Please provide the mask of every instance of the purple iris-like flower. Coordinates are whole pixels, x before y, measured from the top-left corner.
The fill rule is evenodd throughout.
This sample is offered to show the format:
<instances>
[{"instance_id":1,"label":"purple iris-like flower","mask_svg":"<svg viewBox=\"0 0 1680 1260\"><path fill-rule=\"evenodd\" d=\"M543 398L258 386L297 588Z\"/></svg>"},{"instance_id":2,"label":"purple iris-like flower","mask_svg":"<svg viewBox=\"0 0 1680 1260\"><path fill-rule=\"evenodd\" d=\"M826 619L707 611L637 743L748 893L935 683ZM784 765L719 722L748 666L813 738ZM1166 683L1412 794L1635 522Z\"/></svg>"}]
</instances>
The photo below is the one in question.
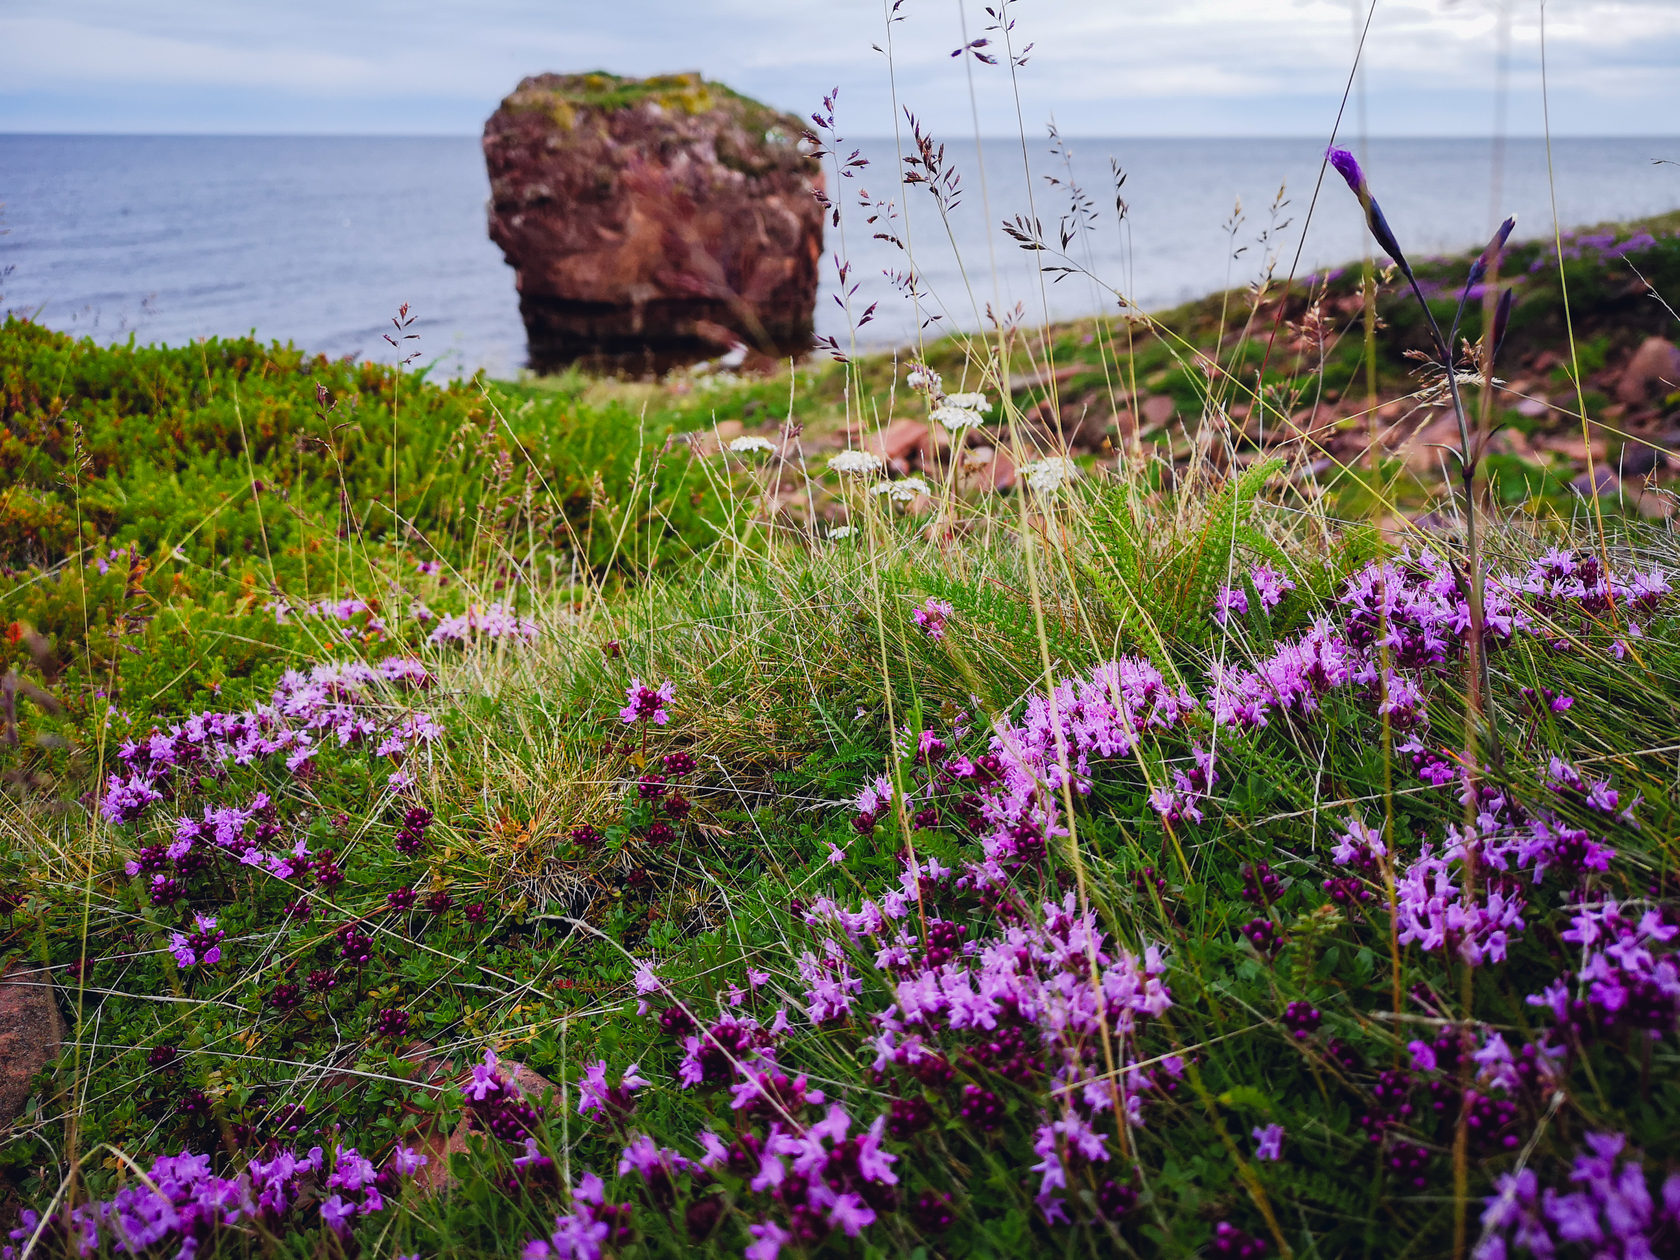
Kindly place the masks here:
<instances>
[{"instance_id":1,"label":"purple iris-like flower","mask_svg":"<svg viewBox=\"0 0 1680 1260\"><path fill-rule=\"evenodd\" d=\"M1516 218L1512 216L1504 220L1488 244L1472 265L1466 281L1467 297L1468 290L1479 285L1500 253L1514 228Z\"/></svg>"},{"instance_id":2,"label":"purple iris-like flower","mask_svg":"<svg viewBox=\"0 0 1680 1260\"><path fill-rule=\"evenodd\" d=\"M1496 356L1508 330L1510 315L1514 305L1515 290L1507 288L1501 294L1495 310L1488 340L1492 348L1492 354Z\"/></svg>"},{"instance_id":3,"label":"purple iris-like flower","mask_svg":"<svg viewBox=\"0 0 1680 1260\"><path fill-rule=\"evenodd\" d=\"M1276 1161L1281 1158L1282 1143L1286 1130L1279 1124L1273 1123L1255 1129L1251 1132L1256 1144L1255 1157L1264 1161Z\"/></svg>"}]
</instances>

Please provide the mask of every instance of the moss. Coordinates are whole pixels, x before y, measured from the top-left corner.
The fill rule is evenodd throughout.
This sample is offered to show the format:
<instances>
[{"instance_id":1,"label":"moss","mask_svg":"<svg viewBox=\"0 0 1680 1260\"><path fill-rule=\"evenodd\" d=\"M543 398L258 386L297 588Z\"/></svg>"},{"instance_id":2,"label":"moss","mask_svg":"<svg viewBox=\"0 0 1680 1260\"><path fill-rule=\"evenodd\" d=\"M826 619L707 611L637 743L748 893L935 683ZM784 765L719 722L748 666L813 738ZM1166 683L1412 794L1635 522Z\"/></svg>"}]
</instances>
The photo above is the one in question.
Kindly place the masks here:
<instances>
[{"instance_id":1,"label":"moss","mask_svg":"<svg viewBox=\"0 0 1680 1260\"><path fill-rule=\"evenodd\" d=\"M581 74L547 74L527 78L502 104L511 111L538 110L548 113L563 130L576 126L578 111L611 113L649 103L671 113L692 116L720 109L735 115L748 130L760 134L780 131L798 135L797 121L720 83L706 80L697 72L659 75L638 79L598 71Z\"/></svg>"}]
</instances>

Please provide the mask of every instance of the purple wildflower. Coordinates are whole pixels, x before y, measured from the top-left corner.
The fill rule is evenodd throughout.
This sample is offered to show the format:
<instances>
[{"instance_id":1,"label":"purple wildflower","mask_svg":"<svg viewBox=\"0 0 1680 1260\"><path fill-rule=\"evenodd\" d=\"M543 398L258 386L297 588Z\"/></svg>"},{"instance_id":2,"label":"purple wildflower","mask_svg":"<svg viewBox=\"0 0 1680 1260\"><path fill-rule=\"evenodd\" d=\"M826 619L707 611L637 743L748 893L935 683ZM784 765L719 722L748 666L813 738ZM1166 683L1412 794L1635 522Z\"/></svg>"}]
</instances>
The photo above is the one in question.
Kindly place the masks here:
<instances>
[{"instance_id":1,"label":"purple wildflower","mask_svg":"<svg viewBox=\"0 0 1680 1260\"><path fill-rule=\"evenodd\" d=\"M911 613L913 621L931 640L943 639L945 619L954 614L954 608L949 602L930 597Z\"/></svg>"},{"instance_id":2,"label":"purple wildflower","mask_svg":"<svg viewBox=\"0 0 1680 1260\"><path fill-rule=\"evenodd\" d=\"M195 912L195 930L190 933L174 932L170 933L170 948L177 965L183 969L199 965L214 965L222 959L223 953L219 943L226 934L217 928L218 918Z\"/></svg>"},{"instance_id":3,"label":"purple wildflower","mask_svg":"<svg viewBox=\"0 0 1680 1260\"><path fill-rule=\"evenodd\" d=\"M1328 160L1359 199L1364 210L1369 228L1377 243L1408 277L1412 274L1409 265L1380 207L1371 193L1366 177L1354 155L1346 149L1332 147L1326 154Z\"/></svg>"},{"instance_id":4,"label":"purple wildflower","mask_svg":"<svg viewBox=\"0 0 1680 1260\"><path fill-rule=\"evenodd\" d=\"M637 1064L632 1063L624 1071L618 1086L609 1088L606 1078L606 1060L598 1060L588 1066L578 1083L579 1093L578 1113L585 1116L600 1112L609 1118L623 1118L634 1110L633 1092L649 1084L639 1073Z\"/></svg>"},{"instance_id":5,"label":"purple wildflower","mask_svg":"<svg viewBox=\"0 0 1680 1260\"><path fill-rule=\"evenodd\" d=\"M1242 588L1233 586L1221 586L1216 596L1215 608L1212 614L1214 621L1221 625L1225 625L1231 616L1242 616L1247 614L1249 606L1246 592Z\"/></svg>"},{"instance_id":6,"label":"purple wildflower","mask_svg":"<svg viewBox=\"0 0 1680 1260\"><path fill-rule=\"evenodd\" d=\"M663 726L670 720L666 706L674 702L674 685L668 680L655 689L645 686L639 678L633 678L626 691L627 705L618 713L622 722L626 726L641 722Z\"/></svg>"}]
</instances>

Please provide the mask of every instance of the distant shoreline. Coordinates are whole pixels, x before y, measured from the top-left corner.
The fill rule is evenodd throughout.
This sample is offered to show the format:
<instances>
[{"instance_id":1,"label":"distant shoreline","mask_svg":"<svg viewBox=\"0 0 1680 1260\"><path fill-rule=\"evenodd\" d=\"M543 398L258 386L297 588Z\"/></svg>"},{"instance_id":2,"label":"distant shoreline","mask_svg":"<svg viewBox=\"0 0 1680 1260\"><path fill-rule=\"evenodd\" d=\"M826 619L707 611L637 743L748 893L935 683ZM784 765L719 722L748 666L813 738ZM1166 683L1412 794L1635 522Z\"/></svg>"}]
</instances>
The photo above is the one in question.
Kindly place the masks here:
<instances>
[{"instance_id":1,"label":"distant shoreline","mask_svg":"<svg viewBox=\"0 0 1680 1260\"><path fill-rule=\"evenodd\" d=\"M512 273L486 233L487 176L475 137L61 133L0 134L0 168L6 172L0 242L0 306L42 313L46 326L108 342L128 337L174 346L212 334L248 332L329 355L389 362L388 320L402 302L418 317L419 349L447 375L516 377L527 358ZM1287 272L1324 153L1322 138L1168 138L1070 137L1072 174L1097 210L1097 221L1070 249L1142 310L1163 311L1252 280L1269 249ZM1031 211L1053 232L1066 211L1065 192L1036 177L1056 167L1035 143L1035 179L1022 176L1017 138L987 153L989 223L973 173L973 140L952 139L948 149L967 190L949 219L955 250L922 189L907 200L918 283L944 317L928 333L985 327L985 305L1023 306L1029 323L1062 322L1114 308L1112 301L1080 275L1041 288L1030 258L999 233L998 220ZM1499 207L1491 203L1490 139L1373 138L1368 166L1391 221L1413 254L1446 255L1477 245L1498 218L1516 212L1521 235L1544 235L1552 197L1544 146L1526 138L1507 141ZM1561 139L1552 146L1559 215L1568 224L1638 219L1680 206L1680 168L1654 165L1666 139ZM884 273L905 271L905 254L876 239L855 205L846 212L844 249L877 314L858 342L872 351L915 343L917 316ZM1298 271L1327 270L1362 255L1366 232L1356 208L1320 197ZM819 274L817 333L849 342L852 333L834 300L841 234L830 229ZM900 155L892 141L858 141L874 172L894 171ZM1111 152L1126 169L1124 227L1116 226ZM1260 241L1281 183L1287 202L1275 217L1290 224L1268 244ZM1222 229L1240 198L1244 219L1234 240Z\"/></svg>"},{"instance_id":2,"label":"distant shoreline","mask_svg":"<svg viewBox=\"0 0 1680 1260\"><path fill-rule=\"evenodd\" d=\"M168 131L107 131L59 130L33 131L0 129L0 139L135 139L281 139L318 140L478 140L478 131L434 132ZM1064 138L1071 143L1103 141L1181 143L1240 141L1300 142L1326 144L1326 137L1304 133L1283 134L1261 133L1116 135L1067 133ZM1339 142L1357 146L1364 142L1505 141L1527 142L1547 139L1544 133L1510 134L1500 137L1484 133L1397 133L1373 135L1351 140L1344 133ZM1623 133L1582 132L1576 133L1553 132L1553 141L1680 141L1680 131ZM1019 136L1001 133L980 136L982 143L1020 145ZM893 135L861 135L851 138L858 143L893 143ZM947 144L973 143L972 134L947 138Z\"/></svg>"}]
</instances>

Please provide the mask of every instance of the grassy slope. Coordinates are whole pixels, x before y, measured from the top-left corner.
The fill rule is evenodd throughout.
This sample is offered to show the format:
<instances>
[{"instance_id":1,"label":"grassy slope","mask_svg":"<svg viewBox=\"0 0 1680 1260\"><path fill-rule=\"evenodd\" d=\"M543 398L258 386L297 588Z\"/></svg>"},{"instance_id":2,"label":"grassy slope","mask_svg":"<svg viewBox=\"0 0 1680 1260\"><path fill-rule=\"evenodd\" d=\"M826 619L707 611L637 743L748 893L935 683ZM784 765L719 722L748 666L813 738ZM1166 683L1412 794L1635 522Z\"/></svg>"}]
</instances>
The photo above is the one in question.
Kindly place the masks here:
<instances>
[{"instance_id":1,"label":"grassy slope","mask_svg":"<svg viewBox=\"0 0 1680 1260\"><path fill-rule=\"evenodd\" d=\"M1367 388L1360 268L1354 264L1299 283L1219 293L1146 318L1083 320L1002 338L946 337L927 346L924 360L944 376L947 390L998 393L1002 345L1012 401L1044 442L1054 445L1060 433L1079 450L1126 449L1137 431L1149 453L1183 463L1210 411L1239 459L1255 458L1259 446L1328 461L1327 485L1349 511L1366 512L1391 497L1416 506L1439 484L1439 463L1412 437L1441 412L1417 406L1418 365L1406 352L1427 348L1427 332L1403 280L1390 269L1379 281L1374 405ZM1680 436L1675 399L1630 408L1615 401L1614 388L1631 353L1646 336L1680 336L1680 321L1653 296L1680 291L1680 211L1648 219L1579 229L1565 236L1565 267L1549 262L1550 244L1536 240L1512 247L1501 266L1518 291L1490 421L1499 430L1488 472L1505 504L1568 505L1567 484L1585 468L1581 416L1600 461L1620 469L1622 451L1668 450ZM620 403L680 432L739 420L748 432L772 432L791 412L816 447L919 412L903 381L906 354L864 356L851 371L820 357L802 365L791 380L785 370L758 378L675 374L660 382L619 382L571 374L531 382L525 387L591 402ZM1413 260L1443 328L1451 323L1468 258ZM1373 410L1384 450L1392 452L1386 489L1375 496L1357 475L1373 429ZM969 442L1007 447L1009 440L999 417ZM1170 400L1171 421L1139 421L1151 399ZM1466 312L1464 336L1478 339L1482 316L1479 299ZM1566 285L1574 318L1575 360L1562 315ZM1628 474L1629 511L1640 497ZM1666 484L1666 460L1660 460L1657 484Z\"/></svg>"},{"instance_id":2,"label":"grassy slope","mask_svg":"<svg viewBox=\"0 0 1680 1260\"><path fill-rule=\"evenodd\" d=\"M1020 516L1015 498L963 502L960 538L927 539L907 515L860 514L854 540L815 549L749 528L754 506L662 438L708 414L785 407L785 382L650 397L637 452L617 450L641 391L570 385L443 389L234 342L188 351L101 351L13 323L3 331L7 576L0 592L12 668L64 710L23 698L4 757L13 802L0 835L0 873L21 898L4 948L21 965L52 965L79 1036L5 1149L7 1194L42 1203L74 1161L83 1193L107 1193L123 1174L101 1142L133 1154L339 1139L375 1152L454 1125L464 1103L446 1075L427 1078L419 1039L459 1069L491 1044L574 1091L582 1062L640 1063L651 1080L635 1122L692 1156L697 1123L734 1124L727 1097L668 1088L681 1047L629 1012L631 959L653 959L679 999L702 1010L752 965L770 972L768 1007L802 993L795 957L822 939L788 911L825 893L849 904L892 883L902 842L957 864L976 847L954 814L912 832L890 818L860 842L842 802L889 763L889 732L1008 716L1040 682L1130 651L1204 692L1217 664L1258 659L1325 612L1343 577L1381 549L1376 531L1346 523L1287 478L1243 489L1192 463L1177 494L1142 476L1084 483L1053 512ZM1425 1114L1373 1145L1356 1124L1413 1033L1387 1009L1395 982L1430 995L1406 1019L1458 1012L1464 967L1411 947L1396 977L1383 909L1338 912L1323 896L1327 840L1352 812L1392 810L1401 845L1459 820L1454 792L1423 789L1364 699L1350 694L1221 749L1221 784L1200 824L1167 829L1147 798L1188 753L1178 733L1104 772L1071 847L1021 877L1029 898L1078 887L1122 942L1166 941L1175 1008L1139 1053L1186 1055L1193 1074L1152 1100L1137 1143L1139 1205L1118 1224L1124 1247L1181 1255L1206 1244L1220 1221L1321 1254L1439 1254L1453 1235L1453 1203L1480 1196L1511 1155L1480 1148L1464 1194L1454 1191L1451 1120ZM90 819L75 797L111 766L121 737L197 707L238 708L266 694L282 664L401 651L424 658L438 684L422 695L382 694L378 711L434 710L449 738L407 766L417 783L398 796L384 785L391 762L361 747L325 750L307 777L267 764L180 785L177 799L123 829ZM1680 646L1671 618L1653 618L1633 660L1610 657L1611 624L1573 623L1573 652L1524 641L1498 658L1494 696L1508 792L1543 805L1548 755L1608 768L1626 799L1643 792L1642 826L1609 825L1622 860L1593 885L1602 895L1667 897L1674 825L1665 763ZM1000 1091L1008 1119L986 1137L934 1088L935 1128L897 1144L905 1194L870 1246L1004 1254L1085 1245L1043 1225L1032 1204L1037 1093L966 1065L959 1080ZM296 891L216 866L186 874L186 898L158 907L119 863L202 805L246 801L260 787L272 794L283 834L334 850L344 883L314 892L310 919L281 913ZM1583 1130L1626 1129L1656 1167L1674 1158L1672 1054L1608 1033L1572 1065L1559 1111L1542 1096L1513 1096L1528 1163L1557 1185ZM564 1206L537 1182L506 1194L512 1150L480 1139L456 1156L457 1191L404 1206L362 1233L373 1252L506 1253ZM1482 973L1470 1013L1518 1042L1537 1033L1523 998L1558 968L1564 888L1547 885L1507 967ZM856 1028L799 1032L784 1057L865 1118L880 1101ZM538 641L431 645L407 606L416 594L442 612L509 598L541 624ZM1265 557L1298 584L1277 613L1220 630L1208 615L1218 585ZM549 1154L608 1173L623 1142L612 1126L578 1120L571 1096L553 1101L537 1135ZM660 843L634 782L668 751L689 753L697 767L674 776L693 808ZM1284 879L1271 912L1287 940L1274 964L1235 933L1257 910L1242 898L1244 865L1265 861ZM161 950L190 907L220 914L228 963L183 975ZM1588 527L1516 520L1494 533L1495 565L1516 569L1549 540L1600 548ZM616 718L631 677L674 682L673 720L642 741ZM1463 747L1461 676L1425 670L1432 747ZM365 597L386 623L271 616L271 586L293 597ZM1667 536L1629 522L1608 541L1618 566L1674 564ZM336 968L345 924L370 933L374 957L328 993L307 992L307 974ZM816 436L833 421L834 368L818 368L798 408ZM644 1204L636 1224L651 1251L681 1251L684 1227ZM1288 1160L1255 1164L1246 1133L1272 1120L1289 1130ZM395 847L403 808L418 801L436 815L419 855ZM951 1194L955 1224L942 1235L907 1209L920 1192ZM908 612L931 596L953 605L943 641L919 634ZM1568 714L1534 717L1523 686L1573 694ZM708 1246L739 1255L749 1218L726 1212ZM1300 1040L1281 1021L1291 1000L1321 1011L1322 1029ZM334 1244L310 1217L283 1247L302 1253ZM1390 1166L1401 1145L1423 1152L1421 1188ZM394 910L387 895L408 887L448 908ZM940 911L982 929L990 912L960 897ZM1214 344L1205 306L1172 319ZM386 1009L411 1015L410 1035L376 1034ZM863 365L875 401L885 401L886 365ZM295 1012L274 1005L286 982L306 990ZM861 958L868 1010L884 987ZM389 527L393 464L399 514L416 532ZM595 564L547 563L568 545ZM1083 333L1058 332L1074 362ZM1575 801L1571 821L1604 825Z\"/></svg>"}]
</instances>

